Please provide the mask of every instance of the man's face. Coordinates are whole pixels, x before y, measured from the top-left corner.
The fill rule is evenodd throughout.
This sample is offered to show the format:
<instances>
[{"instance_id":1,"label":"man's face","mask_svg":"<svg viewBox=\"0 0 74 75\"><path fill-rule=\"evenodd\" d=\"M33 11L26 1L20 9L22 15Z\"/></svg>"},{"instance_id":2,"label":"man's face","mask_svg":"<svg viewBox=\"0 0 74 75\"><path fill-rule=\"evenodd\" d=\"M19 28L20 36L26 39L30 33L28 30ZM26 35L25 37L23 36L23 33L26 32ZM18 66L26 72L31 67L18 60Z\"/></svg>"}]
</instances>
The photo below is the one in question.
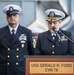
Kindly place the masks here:
<instances>
[{"instance_id":1,"label":"man's face","mask_svg":"<svg viewBox=\"0 0 74 75\"><path fill-rule=\"evenodd\" d=\"M40 33L33 33L34 38L37 40L38 38L38 34Z\"/></svg>"},{"instance_id":2,"label":"man's face","mask_svg":"<svg viewBox=\"0 0 74 75\"><path fill-rule=\"evenodd\" d=\"M11 25L17 25L19 20L20 20L20 15L18 14L14 14L10 15L7 15L7 20L10 26Z\"/></svg>"},{"instance_id":3,"label":"man's face","mask_svg":"<svg viewBox=\"0 0 74 75\"><path fill-rule=\"evenodd\" d=\"M61 21L58 21L54 22L48 22L48 29L51 30L49 31L53 33L54 32L52 28L55 26L58 31L59 29L59 28L61 25Z\"/></svg>"}]
</instances>

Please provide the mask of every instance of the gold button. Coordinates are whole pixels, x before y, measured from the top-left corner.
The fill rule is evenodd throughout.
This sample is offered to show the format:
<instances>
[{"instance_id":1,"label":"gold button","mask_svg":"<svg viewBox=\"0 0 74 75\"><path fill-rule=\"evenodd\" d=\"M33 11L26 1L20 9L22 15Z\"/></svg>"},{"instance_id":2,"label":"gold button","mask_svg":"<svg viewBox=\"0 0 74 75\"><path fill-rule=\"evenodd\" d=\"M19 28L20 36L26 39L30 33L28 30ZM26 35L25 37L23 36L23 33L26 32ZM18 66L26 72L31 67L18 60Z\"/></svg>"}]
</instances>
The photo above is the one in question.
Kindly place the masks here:
<instances>
[{"instance_id":1,"label":"gold button","mask_svg":"<svg viewBox=\"0 0 74 75\"><path fill-rule=\"evenodd\" d=\"M10 48L7 49L10 50Z\"/></svg>"},{"instance_id":2,"label":"gold button","mask_svg":"<svg viewBox=\"0 0 74 75\"><path fill-rule=\"evenodd\" d=\"M24 48L24 44L21 44L21 47Z\"/></svg>"},{"instance_id":3,"label":"gold button","mask_svg":"<svg viewBox=\"0 0 74 75\"><path fill-rule=\"evenodd\" d=\"M18 62L16 62L16 65L18 65Z\"/></svg>"},{"instance_id":4,"label":"gold button","mask_svg":"<svg viewBox=\"0 0 74 75\"><path fill-rule=\"evenodd\" d=\"M16 58L19 58L19 55L16 55Z\"/></svg>"},{"instance_id":5,"label":"gold button","mask_svg":"<svg viewBox=\"0 0 74 75\"><path fill-rule=\"evenodd\" d=\"M19 48L15 49L18 51L19 51Z\"/></svg>"},{"instance_id":6,"label":"gold button","mask_svg":"<svg viewBox=\"0 0 74 75\"><path fill-rule=\"evenodd\" d=\"M53 48L56 46L52 45L52 49Z\"/></svg>"},{"instance_id":7,"label":"gold button","mask_svg":"<svg viewBox=\"0 0 74 75\"><path fill-rule=\"evenodd\" d=\"M52 54L56 53L54 52L53 50Z\"/></svg>"},{"instance_id":8,"label":"gold button","mask_svg":"<svg viewBox=\"0 0 74 75\"><path fill-rule=\"evenodd\" d=\"M8 65L10 65L9 61L7 64Z\"/></svg>"},{"instance_id":9,"label":"gold button","mask_svg":"<svg viewBox=\"0 0 74 75\"><path fill-rule=\"evenodd\" d=\"M10 55L6 56L9 58L10 58Z\"/></svg>"}]
</instances>

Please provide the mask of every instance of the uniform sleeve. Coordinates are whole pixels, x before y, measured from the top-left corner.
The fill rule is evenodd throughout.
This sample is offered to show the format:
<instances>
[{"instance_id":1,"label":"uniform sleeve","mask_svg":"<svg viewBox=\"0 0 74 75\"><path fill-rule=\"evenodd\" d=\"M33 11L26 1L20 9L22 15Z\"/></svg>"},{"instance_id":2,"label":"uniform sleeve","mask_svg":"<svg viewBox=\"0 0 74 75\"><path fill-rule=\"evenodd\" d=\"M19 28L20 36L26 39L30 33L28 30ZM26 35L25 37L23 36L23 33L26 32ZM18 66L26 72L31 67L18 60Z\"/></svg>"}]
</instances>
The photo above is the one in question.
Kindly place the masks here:
<instances>
[{"instance_id":1,"label":"uniform sleeve","mask_svg":"<svg viewBox=\"0 0 74 75\"><path fill-rule=\"evenodd\" d=\"M69 43L68 41L69 45L68 43L69 47L68 45L69 53L67 54L74 55L74 40L72 34L70 33L68 37L72 40L69 40Z\"/></svg>"},{"instance_id":2,"label":"uniform sleeve","mask_svg":"<svg viewBox=\"0 0 74 75\"><path fill-rule=\"evenodd\" d=\"M40 43L41 40L40 39L41 37L39 33L38 37L36 46L36 50L35 54L37 55L41 55L41 41Z\"/></svg>"},{"instance_id":3,"label":"uniform sleeve","mask_svg":"<svg viewBox=\"0 0 74 75\"><path fill-rule=\"evenodd\" d=\"M35 51L33 47L33 43L32 36L32 32L30 30L28 33L28 45L29 55L34 55L35 53Z\"/></svg>"}]
</instances>

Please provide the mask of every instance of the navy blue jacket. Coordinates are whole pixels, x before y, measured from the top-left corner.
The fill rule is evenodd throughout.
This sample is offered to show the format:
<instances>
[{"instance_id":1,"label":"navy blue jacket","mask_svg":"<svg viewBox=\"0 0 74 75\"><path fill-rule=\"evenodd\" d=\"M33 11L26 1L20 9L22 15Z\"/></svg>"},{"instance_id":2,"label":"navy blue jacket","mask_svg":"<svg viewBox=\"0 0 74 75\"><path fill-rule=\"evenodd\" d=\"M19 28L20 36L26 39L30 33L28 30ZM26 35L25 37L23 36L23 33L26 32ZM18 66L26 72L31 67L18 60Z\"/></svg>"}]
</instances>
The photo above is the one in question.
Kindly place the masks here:
<instances>
[{"instance_id":1,"label":"navy blue jacket","mask_svg":"<svg viewBox=\"0 0 74 75\"><path fill-rule=\"evenodd\" d=\"M52 38L52 36L50 32L51 31L47 31L43 33L41 33L39 34L36 47L37 47L36 50L36 55L39 55L37 54L42 55L63 55L74 54L74 43L73 43L68 39L66 37L59 33L59 34L61 38L61 40L58 39L58 36L55 42L54 41ZM62 34L63 33L68 37L72 39L71 37L72 37L71 33L66 31L61 30Z\"/></svg>"}]
</instances>

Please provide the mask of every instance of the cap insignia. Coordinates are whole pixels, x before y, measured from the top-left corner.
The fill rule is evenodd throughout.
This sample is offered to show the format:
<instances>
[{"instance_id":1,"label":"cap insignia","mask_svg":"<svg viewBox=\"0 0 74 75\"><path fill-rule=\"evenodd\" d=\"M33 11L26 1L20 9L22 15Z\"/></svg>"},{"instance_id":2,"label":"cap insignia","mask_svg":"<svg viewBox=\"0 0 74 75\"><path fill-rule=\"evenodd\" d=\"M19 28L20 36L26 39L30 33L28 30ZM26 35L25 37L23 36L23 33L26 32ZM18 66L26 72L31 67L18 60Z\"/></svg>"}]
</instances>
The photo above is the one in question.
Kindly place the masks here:
<instances>
[{"instance_id":1,"label":"cap insignia","mask_svg":"<svg viewBox=\"0 0 74 75\"><path fill-rule=\"evenodd\" d=\"M54 17L55 16L55 12L52 11L49 13L49 17Z\"/></svg>"},{"instance_id":2,"label":"cap insignia","mask_svg":"<svg viewBox=\"0 0 74 75\"><path fill-rule=\"evenodd\" d=\"M9 8L9 11L13 11L13 7L11 5Z\"/></svg>"}]
</instances>

